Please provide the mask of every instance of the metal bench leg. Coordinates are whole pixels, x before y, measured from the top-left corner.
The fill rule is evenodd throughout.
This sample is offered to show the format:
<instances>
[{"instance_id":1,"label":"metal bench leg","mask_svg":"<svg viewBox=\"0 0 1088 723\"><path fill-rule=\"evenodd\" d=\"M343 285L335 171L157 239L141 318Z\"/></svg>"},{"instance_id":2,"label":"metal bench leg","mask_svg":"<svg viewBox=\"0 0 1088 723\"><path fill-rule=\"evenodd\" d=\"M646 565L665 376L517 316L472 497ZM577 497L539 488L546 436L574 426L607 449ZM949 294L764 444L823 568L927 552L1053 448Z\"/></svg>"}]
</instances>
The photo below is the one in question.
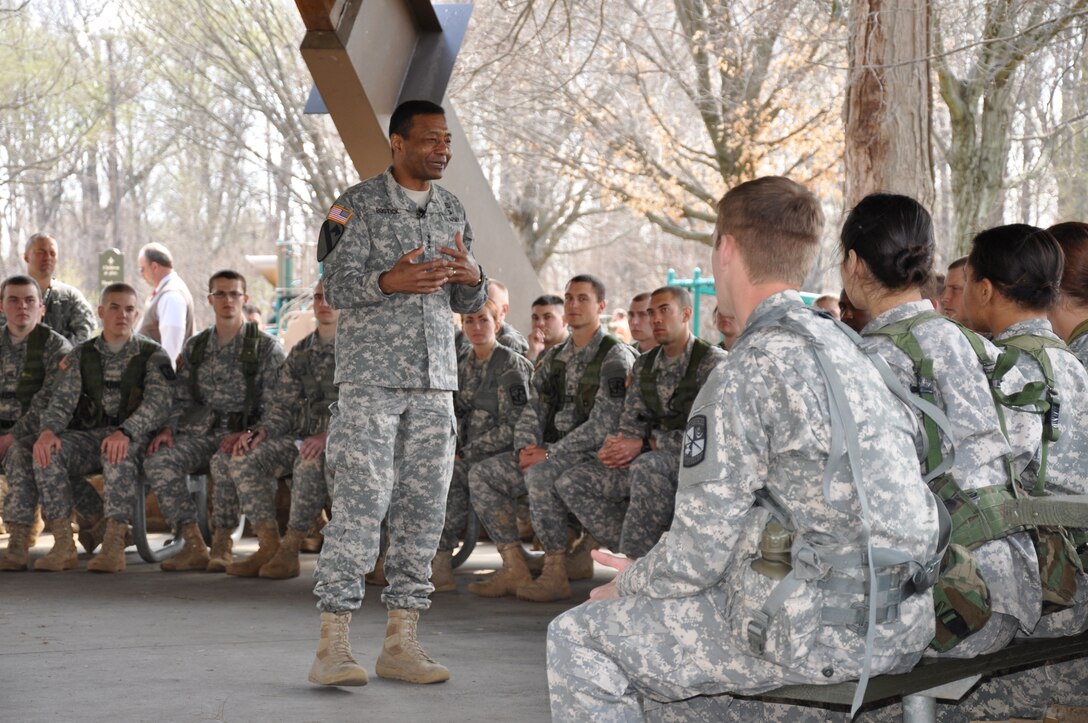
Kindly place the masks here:
<instances>
[{"instance_id":1,"label":"metal bench leg","mask_svg":"<svg viewBox=\"0 0 1088 723\"><path fill-rule=\"evenodd\" d=\"M208 519L207 486L207 476L203 474L190 474L187 478L187 487L196 508L197 522L200 531L206 545L210 545L212 537Z\"/></svg>"},{"instance_id":2,"label":"metal bench leg","mask_svg":"<svg viewBox=\"0 0 1088 723\"><path fill-rule=\"evenodd\" d=\"M923 694L906 695L902 701L904 723L936 723L936 699Z\"/></svg>"},{"instance_id":3,"label":"metal bench leg","mask_svg":"<svg viewBox=\"0 0 1088 723\"><path fill-rule=\"evenodd\" d=\"M466 526L460 546L452 557L452 567L457 568L467 559L474 549L478 540L479 532L479 521L474 510L470 509L468 515Z\"/></svg>"},{"instance_id":4,"label":"metal bench leg","mask_svg":"<svg viewBox=\"0 0 1088 723\"><path fill-rule=\"evenodd\" d=\"M134 538L139 555L145 561L151 563L161 562L180 551L184 544L184 540L178 538L158 550L153 550L147 537L146 502L149 490L149 483L141 473L138 483L139 491L136 502L136 507L133 511L133 528Z\"/></svg>"}]
</instances>

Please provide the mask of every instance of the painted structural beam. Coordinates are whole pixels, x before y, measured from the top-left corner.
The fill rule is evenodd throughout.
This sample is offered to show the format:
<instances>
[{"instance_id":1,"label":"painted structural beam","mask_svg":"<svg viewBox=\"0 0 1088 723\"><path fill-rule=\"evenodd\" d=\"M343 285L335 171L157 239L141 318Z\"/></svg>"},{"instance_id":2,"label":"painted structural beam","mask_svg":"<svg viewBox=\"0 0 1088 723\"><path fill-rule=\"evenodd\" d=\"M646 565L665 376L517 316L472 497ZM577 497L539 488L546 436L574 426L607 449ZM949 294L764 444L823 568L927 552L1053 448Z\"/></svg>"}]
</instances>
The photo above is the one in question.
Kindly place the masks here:
<instances>
[{"instance_id":1,"label":"painted structural beam","mask_svg":"<svg viewBox=\"0 0 1088 723\"><path fill-rule=\"evenodd\" d=\"M471 12L471 5L433 5L427 0L295 0L307 30L300 49L315 82L315 89L307 103L307 111L327 109L361 178L371 177L387 168L391 161L386 125L398 102L409 99L426 99L443 104L453 140L453 159L440 183L458 196L465 206L475 237L475 254L489 276L503 280L511 290L510 322L527 334L531 301L542 292L538 278L492 191L473 152L446 91Z\"/></svg>"}]
</instances>

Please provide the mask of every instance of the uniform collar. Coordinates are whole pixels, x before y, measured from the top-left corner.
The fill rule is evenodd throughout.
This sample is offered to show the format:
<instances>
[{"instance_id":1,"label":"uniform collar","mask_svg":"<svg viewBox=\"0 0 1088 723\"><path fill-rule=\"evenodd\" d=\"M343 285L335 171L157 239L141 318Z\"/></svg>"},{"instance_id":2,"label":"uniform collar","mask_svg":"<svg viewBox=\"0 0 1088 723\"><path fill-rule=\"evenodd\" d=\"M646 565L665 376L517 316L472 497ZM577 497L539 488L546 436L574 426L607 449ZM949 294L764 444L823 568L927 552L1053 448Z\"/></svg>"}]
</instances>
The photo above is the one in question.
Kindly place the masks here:
<instances>
[{"instance_id":1,"label":"uniform collar","mask_svg":"<svg viewBox=\"0 0 1088 723\"><path fill-rule=\"evenodd\" d=\"M995 336L994 341L997 342L1001 340L1023 335L1039 336L1057 340L1059 339L1053 332L1052 327L1048 319L1043 318L1036 318L1019 321L1011 325Z\"/></svg>"},{"instance_id":2,"label":"uniform collar","mask_svg":"<svg viewBox=\"0 0 1088 723\"><path fill-rule=\"evenodd\" d=\"M872 333L890 324L911 318L927 311L933 311L932 303L928 300L906 302L884 312L871 320L862 331L862 334Z\"/></svg>"}]
</instances>

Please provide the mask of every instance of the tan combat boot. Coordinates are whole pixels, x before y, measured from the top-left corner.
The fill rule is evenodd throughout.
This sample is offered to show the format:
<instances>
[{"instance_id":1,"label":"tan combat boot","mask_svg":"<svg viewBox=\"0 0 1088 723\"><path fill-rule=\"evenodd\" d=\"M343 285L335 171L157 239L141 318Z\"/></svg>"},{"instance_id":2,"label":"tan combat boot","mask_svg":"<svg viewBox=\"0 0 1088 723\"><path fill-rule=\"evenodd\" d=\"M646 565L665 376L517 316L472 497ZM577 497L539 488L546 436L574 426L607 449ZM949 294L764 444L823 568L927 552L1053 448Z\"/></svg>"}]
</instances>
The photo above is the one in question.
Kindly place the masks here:
<instances>
[{"instance_id":1,"label":"tan combat boot","mask_svg":"<svg viewBox=\"0 0 1088 723\"><path fill-rule=\"evenodd\" d=\"M384 587L388 584L384 572L385 551L381 551L375 563L375 567L371 572L364 575L364 580L366 584L380 586Z\"/></svg>"},{"instance_id":2,"label":"tan combat boot","mask_svg":"<svg viewBox=\"0 0 1088 723\"><path fill-rule=\"evenodd\" d=\"M108 519L105 537L102 543L101 551L92 559L88 562L87 569L92 572L115 573L124 571L126 566L125 553L125 533L128 527L126 522L112 519Z\"/></svg>"},{"instance_id":3,"label":"tan combat boot","mask_svg":"<svg viewBox=\"0 0 1088 723\"><path fill-rule=\"evenodd\" d=\"M35 509L35 515L33 523L31 524L28 539L28 544L31 549L36 545L39 536L45 528L45 523L41 516L41 511L39 507Z\"/></svg>"},{"instance_id":4,"label":"tan combat boot","mask_svg":"<svg viewBox=\"0 0 1088 723\"><path fill-rule=\"evenodd\" d=\"M449 679L449 670L428 657L419 644L417 638L417 625L420 611L413 609L394 609L389 611L386 635L375 669L376 673L383 678L423 684L442 682Z\"/></svg>"},{"instance_id":5,"label":"tan combat boot","mask_svg":"<svg viewBox=\"0 0 1088 723\"><path fill-rule=\"evenodd\" d=\"M315 518L309 530L305 533L302 541L300 545L300 551L308 553L319 553L323 544L323 537L322 530L329 520L324 510L321 510Z\"/></svg>"},{"instance_id":6,"label":"tan combat boot","mask_svg":"<svg viewBox=\"0 0 1088 723\"><path fill-rule=\"evenodd\" d=\"M208 572L225 572L227 567L231 564L232 559L233 540L231 536L231 530L227 529L216 529L213 533L212 545L210 552L210 558L205 569Z\"/></svg>"},{"instance_id":7,"label":"tan combat boot","mask_svg":"<svg viewBox=\"0 0 1088 723\"><path fill-rule=\"evenodd\" d=\"M305 533L297 530L288 529L279 546L274 556L259 569L259 577L273 579L286 579L296 577L300 575L299 550Z\"/></svg>"},{"instance_id":8,"label":"tan combat boot","mask_svg":"<svg viewBox=\"0 0 1088 723\"><path fill-rule=\"evenodd\" d=\"M47 555L35 561L34 569L40 571L62 571L72 569L77 566L77 554L73 537L70 517L49 521L49 526L54 538L54 545Z\"/></svg>"},{"instance_id":9,"label":"tan combat boot","mask_svg":"<svg viewBox=\"0 0 1088 723\"><path fill-rule=\"evenodd\" d=\"M501 545L497 548L503 560L502 568L487 580L483 582L472 583L468 585L468 590L477 595L490 598L502 597L516 594L518 588L532 582L532 578L524 557L523 550L520 543L515 542Z\"/></svg>"},{"instance_id":10,"label":"tan combat boot","mask_svg":"<svg viewBox=\"0 0 1088 723\"><path fill-rule=\"evenodd\" d=\"M8 522L7 527L10 535L5 552L0 558L0 571L27 571L29 555L29 538L30 526L25 524L12 523Z\"/></svg>"},{"instance_id":11,"label":"tan combat boot","mask_svg":"<svg viewBox=\"0 0 1088 723\"><path fill-rule=\"evenodd\" d=\"M593 578L594 562L591 556L591 551L599 548L600 544L593 536L586 532L573 546L568 557L567 564L568 580L575 581Z\"/></svg>"},{"instance_id":12,"label":"tan combat boot","mask_svg":"<svg viewBox=\"0 0 1088 723\"><path fill-rule=\"evenodd\" d=\"M366 685L368 681L367 673L353 658L350 645L349 624L352 616L351 612L323 612L321 616L321 626L319 643L316 655L308 676L309 682L320 685L345 686L359 686Z\"/></svg>"},{"instance_id":13,"label":"tan combat boot","mask_svg":"<svg viewBox=\"0 0 1088 723\"><path fill-rule=\"evenodd\" d=\"M210 558L208 549L205 544L202 535L196 522L189 522L182 526L180 533L185 542L181 551L160 563L160 568L165 571L206 571Z\"/></svg>"},{"instance_id":14,"label":"tan combat boot","mask_svg":"<svg viewBox=\"0 0 1088 723\"><path fill-rule=\"evenodd\" d=\"M445 592L456 591L456 584L453 576L452 559L452 552L439 550L436 553L431 566L432 570L431 574L430 581L434 588L434 592Z\"/></svg>"},{"instance_id":15,"label":"tan combat boot","mask_svg":"<svg viewBox=\"0 0 1088 723\"><path fill-rule=\"evenodd\" d=\"M544 569L541 575L534 581L525 584L518 588L516 594L519 599L528 601L541 602L550 602L569 599L571 595L567 570L567 553L563 551L546 551Z\"/></svg>"},{"instance_id":16,"label":"tan combat boot","mask_svg":"<svg viewBox=\"0 0 1088 723\"><path fill-rule=\"evenodd\" d=\"M241 560L233 562L226 567L227 574L236 576L249 577L254 577L258 575L260 568L274 556L280 547L280 540L278 526L275 520L255 524L255 529L258 539L259 546L257 551L251 555Z\"/></svg>"}]
</instances>

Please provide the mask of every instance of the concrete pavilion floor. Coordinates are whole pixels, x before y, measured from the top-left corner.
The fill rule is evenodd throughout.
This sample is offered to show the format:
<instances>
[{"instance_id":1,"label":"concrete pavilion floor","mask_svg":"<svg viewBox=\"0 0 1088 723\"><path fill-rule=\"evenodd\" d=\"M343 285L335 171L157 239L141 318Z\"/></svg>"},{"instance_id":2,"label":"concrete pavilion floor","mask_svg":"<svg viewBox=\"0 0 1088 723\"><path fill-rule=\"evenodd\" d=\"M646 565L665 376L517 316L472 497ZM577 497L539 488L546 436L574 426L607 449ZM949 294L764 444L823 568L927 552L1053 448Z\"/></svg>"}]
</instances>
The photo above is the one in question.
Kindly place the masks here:
<instances>
[{"instance_id":1,"label":"concrete pavilion floor","mask_svg":"<svg viewBox=\"0 0 1088 723\"><path fill-rule=\"evenodd\" d=\"M160 572L129 548L126 572L114 576L86 573L87 554L81 555L79 569L62 573L0 573L0 721L413 721L548 721L544 634L549 620L570 606L587 598L590 589L611 576L599 565L596 580L573 583L574 599L565 603L533 604L512 599L486 600L470 595L464 586L500 563L494 546L483 542L456 572L459 591L435 595L431 610L421 617L421 640L430 655L451 668L450 682L421 686L382 680L372 673L384 632L385 610L374 587L367 587L367 600L352 622L352 651L372 676L369 685L359 688L320 688L306 681L320 629L311 577L317 555L302 555L302 576L285 582L235 578L220 574ZM52 544L51 535L43 534L32 556L44 554ZM254 538L245 538L235 548L246 554L257 547Z\"/></svg>"}]
</instances>

